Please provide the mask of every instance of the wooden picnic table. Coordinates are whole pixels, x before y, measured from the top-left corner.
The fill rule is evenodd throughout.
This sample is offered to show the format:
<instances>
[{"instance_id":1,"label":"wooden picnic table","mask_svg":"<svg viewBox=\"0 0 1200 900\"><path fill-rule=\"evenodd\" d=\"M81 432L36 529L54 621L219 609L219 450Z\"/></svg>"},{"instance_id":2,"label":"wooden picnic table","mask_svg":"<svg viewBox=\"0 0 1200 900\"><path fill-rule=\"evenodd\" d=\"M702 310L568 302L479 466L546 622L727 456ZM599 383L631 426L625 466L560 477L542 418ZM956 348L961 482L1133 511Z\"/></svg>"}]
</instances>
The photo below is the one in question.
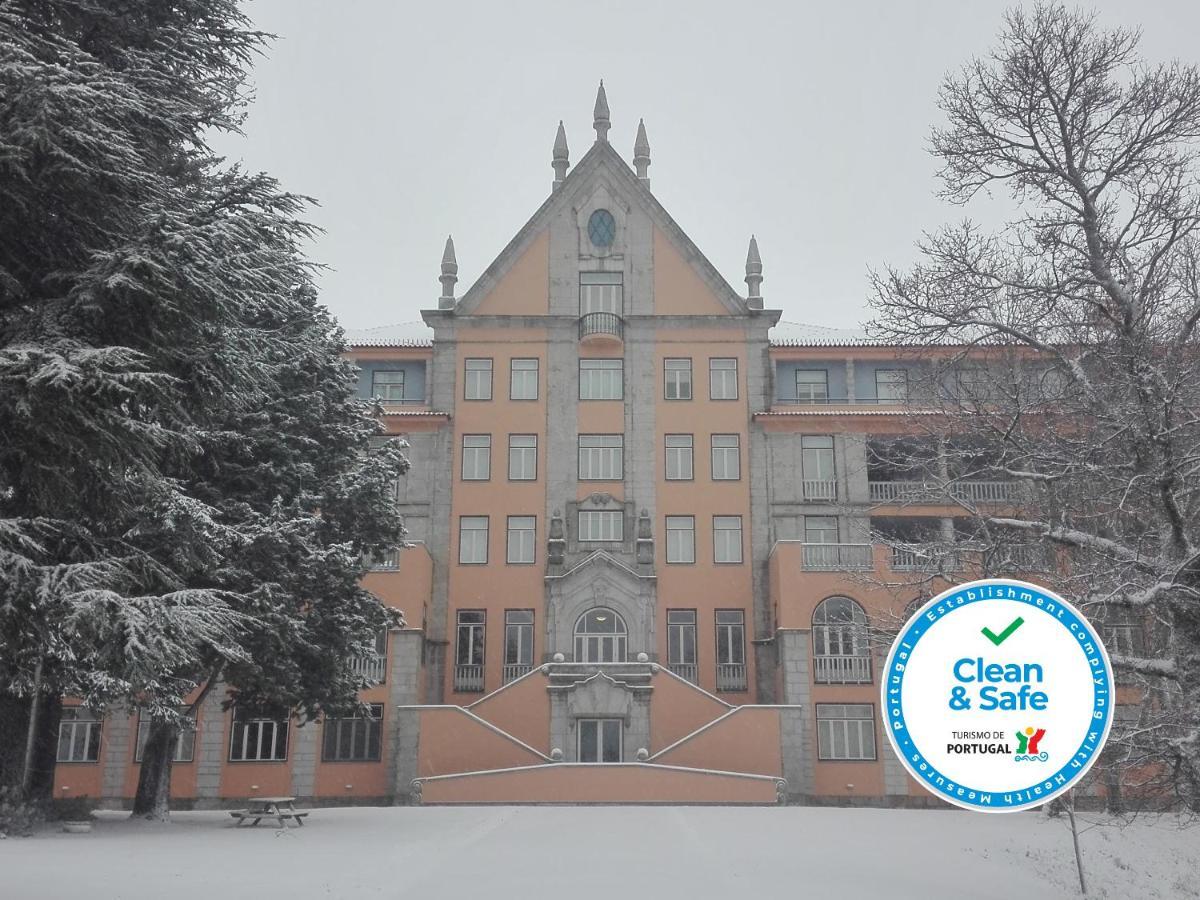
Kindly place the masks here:
<instances>
[{"instance_id":1,"label":"wooden picnic table","mask_svg":"<svg viewBox=\"0 0 1200 900\"><path fill-rule=\"evenodd\" d=\"M298 826L303 826L303 820L309 813L295 810L295 797L255 797L247 799L247 809L235 810L230 813L237 821L235 827L240 827L250 819L250 826L257 826L263 818L277 819L280 828L286 828L288 820L294 820Z\"/></svg>"}]
</instances>

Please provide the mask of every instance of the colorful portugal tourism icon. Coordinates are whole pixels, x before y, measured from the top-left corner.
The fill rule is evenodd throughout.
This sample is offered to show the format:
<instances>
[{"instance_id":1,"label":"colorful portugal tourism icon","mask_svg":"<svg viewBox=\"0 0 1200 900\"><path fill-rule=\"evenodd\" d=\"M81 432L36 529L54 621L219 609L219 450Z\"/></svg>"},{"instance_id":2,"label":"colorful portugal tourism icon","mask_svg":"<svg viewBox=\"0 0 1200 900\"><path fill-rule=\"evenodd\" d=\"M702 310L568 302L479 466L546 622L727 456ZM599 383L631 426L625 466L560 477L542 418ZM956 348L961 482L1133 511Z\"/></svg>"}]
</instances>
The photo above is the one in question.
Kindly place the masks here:
<instances>
[{"instance_id":1,"label":"colorful portugal tourism icon","mask_svg":"<svg viewBox=\"0 0 1200 900\"><path fill-rule=\"evenodd\" d=\"M907 621L890 649L884 672L881 708L884 728L899 758L914 778L939 797L964 808L990 812L1011 812L1041 805L1069 789L1083 777L1099 755L1110 730L1115 692L1110 660L1096 632L1077 608L1049 590L1011 579L987 579L953 587L928 602Z\"/></svg>"}]
</instances>

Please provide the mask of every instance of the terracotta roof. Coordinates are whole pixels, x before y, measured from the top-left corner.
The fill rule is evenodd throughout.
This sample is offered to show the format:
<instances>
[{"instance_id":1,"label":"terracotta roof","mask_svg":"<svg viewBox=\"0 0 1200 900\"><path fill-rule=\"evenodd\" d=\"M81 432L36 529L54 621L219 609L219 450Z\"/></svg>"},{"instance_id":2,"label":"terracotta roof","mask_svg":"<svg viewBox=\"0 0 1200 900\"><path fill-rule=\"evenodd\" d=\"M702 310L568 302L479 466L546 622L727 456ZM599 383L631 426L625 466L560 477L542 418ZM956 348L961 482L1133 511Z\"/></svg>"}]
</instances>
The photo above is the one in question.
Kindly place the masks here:
<instances>
[{"instance_id":1,"label":"terracotta roof","mask_svg":"<svg viewBox=\"0 0 1200 900\"><path fill-rule=\"evenodd\" d=\"M425 348L432 347L433 331L420 320L362 329L345 329L346 342L351 347L394 347Z\"/></svg>"},{"instance_id":2,"label":"terracotta roof","mask_svg":"<svg viewBox=\"0 0 1200 900\"><path fill-rule=\"evenodd\" d=\"M771 329L768 336L771 346L786 347L821 347L888 346L883 340L871 337L864 329L859 328L849 329L782 321Z\"/></svg>"}]
</instances>

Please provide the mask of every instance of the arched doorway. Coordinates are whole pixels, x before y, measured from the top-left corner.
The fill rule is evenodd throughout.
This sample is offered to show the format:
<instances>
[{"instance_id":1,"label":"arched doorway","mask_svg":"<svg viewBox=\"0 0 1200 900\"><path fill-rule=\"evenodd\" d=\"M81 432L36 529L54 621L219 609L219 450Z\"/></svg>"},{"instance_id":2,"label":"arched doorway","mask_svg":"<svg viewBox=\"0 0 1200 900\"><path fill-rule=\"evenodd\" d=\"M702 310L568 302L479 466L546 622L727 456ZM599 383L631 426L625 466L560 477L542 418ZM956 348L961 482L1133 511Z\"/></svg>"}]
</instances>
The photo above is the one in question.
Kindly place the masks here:
<instances>
[{"instance_id":1,"label":"arched doorway","mask_svg":"<svg viewBox=\"0 0 1200 900\"><path fill-rule=\"evenodd\" d=\"M574 633L574 658L576 662L598 663L611 662L625 662L627 650L627 629L623 618L614 611L608 608L601 607L588 610L576 622Z\"/></svg>"}]
</instances>

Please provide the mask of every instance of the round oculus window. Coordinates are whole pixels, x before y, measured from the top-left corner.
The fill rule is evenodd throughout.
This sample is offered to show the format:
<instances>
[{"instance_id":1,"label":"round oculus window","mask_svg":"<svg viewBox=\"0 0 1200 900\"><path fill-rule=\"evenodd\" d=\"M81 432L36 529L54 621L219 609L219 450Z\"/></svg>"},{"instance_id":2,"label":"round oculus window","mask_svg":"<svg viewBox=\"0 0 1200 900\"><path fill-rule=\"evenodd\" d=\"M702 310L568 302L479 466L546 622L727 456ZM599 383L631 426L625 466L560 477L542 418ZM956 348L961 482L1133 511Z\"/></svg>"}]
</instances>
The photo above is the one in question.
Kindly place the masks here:
<instances>
[{"instance_id":1,"label":"round oculus window","mask_svg":"<svg viewBox=\"0 0 1200 900\"><path fill-rule=\"evenodd\" d=\"M613 215L607 209L598 209L593 212L588 221L588 233L591 243L597 247L604 248L610 247L615 239L616 225Z\"/></svg>"}]
</instances>

